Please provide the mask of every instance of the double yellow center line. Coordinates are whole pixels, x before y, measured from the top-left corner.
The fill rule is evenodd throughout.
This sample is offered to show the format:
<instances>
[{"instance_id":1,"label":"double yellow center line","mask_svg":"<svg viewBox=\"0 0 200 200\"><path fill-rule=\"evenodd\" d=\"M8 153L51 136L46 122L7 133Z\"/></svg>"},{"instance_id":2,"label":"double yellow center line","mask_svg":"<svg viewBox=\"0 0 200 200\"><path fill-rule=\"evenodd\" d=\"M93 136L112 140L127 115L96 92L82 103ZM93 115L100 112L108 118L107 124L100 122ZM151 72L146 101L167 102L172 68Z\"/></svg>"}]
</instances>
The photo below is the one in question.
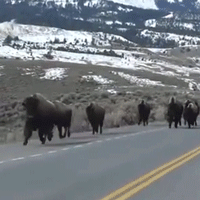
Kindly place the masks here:
<instances>
[{"instance_id":1,"label":"double yellow center line","mask_svg":"<svg viewBox=\"0 0 200 200\"><path fill-rule=\"evenodd\" d=\"M113 192L107 196L102 199L103 200L124 200L128 199L148 186L165 175L184 164L194 158L200 154L200 147L197 148L175 159L148 173L133 181Z\"/></svg>"}]
</instances>

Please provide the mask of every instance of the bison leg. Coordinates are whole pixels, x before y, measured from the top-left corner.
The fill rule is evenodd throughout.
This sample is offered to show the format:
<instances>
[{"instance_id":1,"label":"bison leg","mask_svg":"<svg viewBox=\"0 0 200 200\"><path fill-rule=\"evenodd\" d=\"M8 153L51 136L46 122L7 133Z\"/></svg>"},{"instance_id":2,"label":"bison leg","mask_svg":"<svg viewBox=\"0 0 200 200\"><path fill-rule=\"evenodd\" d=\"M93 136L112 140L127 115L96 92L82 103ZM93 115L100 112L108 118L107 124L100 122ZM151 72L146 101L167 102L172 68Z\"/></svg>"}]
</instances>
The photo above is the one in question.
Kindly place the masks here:
<instances>
[{"instance_id":1,"label":"bison leg","mask_svg":"<svg viewBox=\"0 0 200 200\"><path fill-rule=\"evenodd\" d=\"M140 117L138 124L139 126L142 121L142 119Z\"/></svg>"},{"instance_id":2,"label":"bison leg","mask_svg":"<svg viewBox=\"0 0 200 200\"><path fill-rule=\"evenodd\" d=\"M70 127L68 127L68 137L72 136L71 135L70 131Z\"/></svg>"},{"instance_id":3,"label":"bison leg","mask_svg":"<svg viewBox=\"0 0 200 200\"><path fill-rule=\"evenodd\" d=\"M102 126L100 124L100 134L102 134Z\"/></svg>"},{"instance_id":4,"label":"bison leg","mask_svg":"<svg viewBox=\"0 0 200 200\"><path fill-rule=\"evenodd\" d=\"M169 128L171 128L172 122L170 120L169 124Z\"/></svg>"},{"instance_id":5,"label":"bison leg","mask_svg":"<svg viewBox=\"0 0 200 200\"><path fill-rule=\"evenodd\" d=\"M145 122L146 122L144 118L143 120L143 126L145 126Z\"/></svg>"},{"instance_id":6,"label":"bison leg","mask_svg":"<svg viewBox=\"0 0 200 200\"><path fill-rule=\"evenodd\" d=\"M45 144L46 140L46 134L42 134L44 133L44 129L43 128L39 128L38 133L40 140L42 143L43 144Z\"/></svg>"},{"instance_id":7,"label":"bison leg","mask_svg":"<svg viewBox=\"0 0 200 200\"><path fill-rule=\"evenodd\" d=\"M45 144L46 140L46 135L45 133L43 139L42 144Z\"/></svg>"},{"instance_id":8,"label":"bison leg","mask_svg":"<svg viewBox=\"0 0 200 200\"><path fill-rule=\"evenodd\" d=\"M179 125L181 126L181 118L179 121Z\"/></svg>"},{"instance_id":9,"label":"bison leg","mask_svg":"<svg viewBox=\"0 0 200 200\"><path fill-rule=\"evenodd\" d=\"M51 128L48 132L48 133L47 137L49 141L51 141L53 137L53 133L52 129L54 128Z\"/></svg>"},{"instance_id":10,"label":"bison leg","mask_svg":"<svg viewBox=\"0 0 200 200\"><path fill-rule=\"evenodd\" d=\"M62 126L58 125L57 127L59 132L59 138L62 139L63 138L62 133Z\"/></svg>"},{"instance_id":11,"label":"bison leg","mask_svg":"<svg viewBox=\"0 0 200 200\"><path fill-rule=\"evenodd\" d=\"M47 137L49 141L51 141L53 137L53 131L54 125L53 124L51 125L45 129L47 132Z\"/></svg>"},{"instance_id":12,"label":"bison leg","mask_svg":"<svg viewBox=\"0 0 200 200\"><path fill-rule=\"evenodd\" d=\"M65 138L67 133L67 128L68 130L68 135L69 135L69 128L67 126L63 128L65 129L64 133L63 138ZM68 136L68 137L69 137L69 136Z\"/></svg>"},{"instance_id":13,"label":"bison leg","mask_svg":"<svg viewBox=\"0 0 200 200\"><path fill-rule=\"evenodd\" d=\"M31 123L28 119L28 122L27 120L24 128L24 135L25 137L23 145L27 145L28 144L28 140L32 135L32 128Z\"/></svg>"},{"instance_id":14,"label":"bison leg","mask_svg":"<svg viewBox=\"0 0 200 200\"><path fill-rule=\"evenodd\" d=\"M95 129L93 127L93 134L92 132L93 136L95 133Z\"/></svg>"},{"instance_id":15,"label":"bison leg","mask_svg":"<svg viewBox=\"0 0 200 200\"><path fill-rule=\"evenodd\" d=\"M191 128L191 125L189 121L188 124L188 128Z\"/></svg>"},{"instance_id":16,"label":"bison leg","mask_svg":"<svg viewBox=\"0 0 200 200\"><path fill-rule=\"evenodd\" d=\"M103 121L101 122L100 123L100 134L102 134Z\"/></svg>"},{"instance_id":17,"label":"bison leg","mask_svg":"<svg viewBox=\"0 0 200 200\"><path fill-rule=\"evenodd\" d=\"M176 119L175 124L175 128L179 127L178 126L178 121Z\"/></svg>"},{"instance_id":18,"label":"bison leg","mask_svg":"<svg viewBox=\"0 0 200 200\"><path fill-rule=\"evenodd\" d=\"M51 133L53 132L49 133L47 137L49 141L51 141L53 137L53 133Z\"/></svg>"},{"instance_id":19,"label":"bison leg","mask_svg":"<svg viewBox=\"0 0 200 200\"><path fill-rule=\"evenodd\" d=\"M93 126L93 134L95 134L95 132L98 133L98 126L100 126L96 123L94 123Z\"/></svg>"},{"instance_id":20,"label":"bison leg","mask_svg":"<svg viewBox=\"0 0 200 200\"><path fill-rule=\"evenodd\" d=\"M98 133L98 131L99 125L96 125L95 131Z\"/></svg>"}]
</instances>

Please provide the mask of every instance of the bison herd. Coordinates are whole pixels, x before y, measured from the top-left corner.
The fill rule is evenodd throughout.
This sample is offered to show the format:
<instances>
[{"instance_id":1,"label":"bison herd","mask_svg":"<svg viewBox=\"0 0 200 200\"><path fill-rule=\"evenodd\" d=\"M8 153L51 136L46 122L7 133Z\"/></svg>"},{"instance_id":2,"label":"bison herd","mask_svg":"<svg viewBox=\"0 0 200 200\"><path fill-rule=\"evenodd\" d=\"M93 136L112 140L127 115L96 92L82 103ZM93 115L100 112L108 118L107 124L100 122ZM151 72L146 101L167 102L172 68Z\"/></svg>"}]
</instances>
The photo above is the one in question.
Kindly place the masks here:
<instances>
[{"instance_id":1,"label":"bison herd","mask_svg":"<svg viewBox=\"0 0 200 200\"><path fill-rule=\"evenodd\" d=\"M66 136L70 137L70 129L72 117L72 109L65 104L57 100L52 102L47 99L40 93L37 93L32 95L25 98L22 104L26 110L26 120L24 128L24 145L27 145L29 139L32 135L32 131L38 131L40 141L44 144L47 138L51 142L53 135L53 129L55 125L57 127L60 139L65 138ZM184 124L188 123L188 127L191 128L191 126L197 125L197 117L199 113L199 107L197 101L188 100L183 104L174 98L176 97L171 97L169 102L167 106L167 113L166 113L168 124L169 122L169 128L171 128L173 122L176 129L178 127L178 123L181 127L181 119L183 115L184 120ZM92 127L93 134L98 133L99 128L100 126L100 134L102 134L102 130L105 114L105 109L95 103L90 103L85 110L88 120ZM143 99L137 107L139 116L138 125L142 122L144 126L148 125L148 121L151 109L150 105L146 102ZM64 133L62 133L62 128L64 128Z\"/></svg>"},{"instance_id":2,"label":"bison herd","mask_svg":"<svg viewBox=\"0 0 200 200\"><path fill-rule=\"evenodd\" d=\"M175 97L171 97L168 105L167 116L167 118L169 123L169 127L170 129L173 121L175 125L174 125L176 129L178 127L178 123L181 127L181 119L183 115L184 122L185 126L187 123L190 129L192 124L193 127L194 125L197 126L197 118L199 114L199 106L197 102L198 101L186 100L184 104L182 106L182 103L177 100L176 99Z\"/></svg>"},{"instance_id":3,"label":"bison herd","mask_svg":"<svg viewBox=\"0 0 200 200\"><path fill-rule=\"evenodd\" d=\"M56 100L57 101L52 102L48 100L40 93L36 93L36 94L26 97L22 103L26 110L26 120L24 130L24 145L27 145L29 139L32 135L32 132L38 130L38 134L41 142L44 144L47 137L50 142L53 136L53 129L56 125L58 130L60 139L65 138L67 134L70 138L70 130L72 115L72 109L65 104L61 102ZM98 129L100 125L100 135L102 132L102 130L105 113L105 109L94 103L91 103L86 109L86 113L89 121L93 129L93 134L98 133ZM62 128L64 128L64 134L62 134Z\"/></svg>"}]
</instances>

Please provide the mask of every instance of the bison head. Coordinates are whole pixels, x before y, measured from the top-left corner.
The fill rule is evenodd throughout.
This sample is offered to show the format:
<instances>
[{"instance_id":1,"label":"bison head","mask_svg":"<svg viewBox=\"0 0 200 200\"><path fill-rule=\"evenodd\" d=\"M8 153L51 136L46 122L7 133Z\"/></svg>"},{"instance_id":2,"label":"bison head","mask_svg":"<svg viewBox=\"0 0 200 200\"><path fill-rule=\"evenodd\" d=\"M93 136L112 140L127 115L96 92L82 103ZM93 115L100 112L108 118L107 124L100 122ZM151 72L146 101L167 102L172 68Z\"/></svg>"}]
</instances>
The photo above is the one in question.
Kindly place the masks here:
<instances>
[{"instance_id":1,"label":"bison head","mask_svg":"<svg viewBox=\"0 0 200 200\"><path fill-rule=\"evenodd\" d=\"M32 96L25 98L25 99L22 103L22 105L26 108L27 114L31 116L35 114L37 109L38 103L39 105L39 100L36 95L32 95Z\"/></svg>"},{"instance_id":2,"label":"bison head","mask_svg":"<svg viewBox=\"0 0 200 200\"><path fill-rule=\"evenodd\" d=\"M184 104L185 106L186 109L190 103L193 103L189 100L186 100Z\"/></svg>"},{"instance_id":3,"label":"bison head","mask_svg":"<svg viewBox=\"0 0 200 200\"><path fill-rule=\"evenodd\" d=\"M95 105L95 103L93 102L91 103L87 106L86 110L90 111L94 109Z\"/></svg>"}]
</instances>

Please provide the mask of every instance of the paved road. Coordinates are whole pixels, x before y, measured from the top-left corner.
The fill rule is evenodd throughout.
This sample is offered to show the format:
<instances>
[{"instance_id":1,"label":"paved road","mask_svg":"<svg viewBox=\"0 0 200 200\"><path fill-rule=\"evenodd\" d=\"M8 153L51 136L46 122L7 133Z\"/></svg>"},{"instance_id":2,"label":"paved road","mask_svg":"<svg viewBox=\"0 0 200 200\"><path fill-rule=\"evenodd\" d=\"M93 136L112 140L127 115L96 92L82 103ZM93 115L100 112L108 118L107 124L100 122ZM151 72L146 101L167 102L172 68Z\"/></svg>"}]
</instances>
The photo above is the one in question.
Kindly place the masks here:
<instances>
[{"instance_id":1,"label":"paved road","mask_svg":"<svg viewBox=\"0 0 200 200\"><path fill-rule=\"evenodd\" d=\"M200 142L200 138L199 127L189 130L186 128L168 129L166 124L158 123L152 123L148 127L138 126L131 126L118 129L111 129L105 130L103 135L94 136L90 133L74 133L70 139L60 140L55 136L52 142L44 145L40 144L39 140L33 140L25 147L20 143L0 146L0 200L33 200L88 200L101 199L112 191L117 189L129 182L173 159L199 146ZM170 173L151 185L133 198L138 200L153 199L200 199L199 189L198 185L199 179L198 166L200 159L196 158L195 160ZM187 194L186 198L181 198L183 194ZM191 183L198 184L192 187ZM186 183L187 191L184 186Z\"/></svg>"}]
</instances>

